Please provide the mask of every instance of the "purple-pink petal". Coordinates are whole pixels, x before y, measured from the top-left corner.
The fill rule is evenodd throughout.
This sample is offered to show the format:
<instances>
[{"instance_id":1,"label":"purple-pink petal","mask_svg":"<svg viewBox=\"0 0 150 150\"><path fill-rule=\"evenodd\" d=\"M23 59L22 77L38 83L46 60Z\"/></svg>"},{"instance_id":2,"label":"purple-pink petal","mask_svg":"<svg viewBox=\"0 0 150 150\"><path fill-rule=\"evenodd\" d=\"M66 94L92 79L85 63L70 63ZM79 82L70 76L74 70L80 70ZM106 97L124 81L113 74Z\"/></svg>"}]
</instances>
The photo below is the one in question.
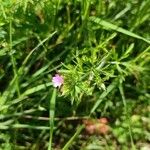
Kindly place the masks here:
<instances>
[{"instance_id":1,"label":"purple-pink petal","mask_svg":"<svg viewBox=\"0 0 150 150\"><path fill-rule=\"evenodd\" d=\"M63 77L58 74L56 74L52 79L53 86L56 87L60 87L64 82L64 81Z\"/></svg>"}]
</instances>

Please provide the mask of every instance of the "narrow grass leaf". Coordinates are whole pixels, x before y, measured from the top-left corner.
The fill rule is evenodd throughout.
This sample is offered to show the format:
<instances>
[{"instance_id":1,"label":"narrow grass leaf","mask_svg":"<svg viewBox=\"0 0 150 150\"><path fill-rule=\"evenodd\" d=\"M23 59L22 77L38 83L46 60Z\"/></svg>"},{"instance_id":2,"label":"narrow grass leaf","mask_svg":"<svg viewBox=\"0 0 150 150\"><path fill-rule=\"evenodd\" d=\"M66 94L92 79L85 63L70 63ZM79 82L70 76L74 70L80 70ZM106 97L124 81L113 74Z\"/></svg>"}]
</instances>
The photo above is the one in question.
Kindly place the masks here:
<instances>
[{"instance_id":1,"label":"narrow grass leaf","mask_svg":"<svg viewBox=\"0 0 150 150\"><path fill-rule=\"evenodd\" d=\"M47 126L39 126L35 125L21 124L15 124L11 125L7 126L9 125L0 125L0 130L3 130L12 129L10 128L15 129L25 129L23 128L28 129L42 130L49 130L49 127Z\"/></svg>"},{"instance_id":2,"label":"narrow grass leaf","mask_svg":"<svg viewBox=\"0 0 150 150\"><path fill-rule=\"evenodd\" d=\"M25 91L22 95L22 96L26 96L34 93L47 88L48 87L52 85L51 81L50 83L38 85L38 86L31 88Z\"/></svg>"},{"instance_id":3,"label":"narrow grass leaf","mask_svg":"<svg viewBox=\"0 0 150 150\"><path fill-rule=\"evenodd\" d=\"M0 98L0 105L1 107L4 103L5 105L5 103L10 95L11 95L12 98L15 92L16 91L14 87L15 87L15 84L14 83L16 82L17 78L16 74L9 84L8 87L4 92ZM32 55L35 50L36 50L44 43L56 33L57 31L54 32L48 35L48 37L47 37L32 50L27 56L24 60L21 67L18 69L18 76L21 76L23 73L24 68L29 59Z\"/></svg>"},{"instance_id":4,"label":"narrow grass leaf","mask_svg":"<svg viewBox=\"0 0 150 150\"><path fill-rule=\"evenodd\" d=\"M76 137L77 139L77 137L80 133L84 127L83 125L82 125L78 127L75 133L71 138L65 145L62 149L63 150L68 150L70 146L71 146L75 139Z\"/></svg>"},{"instance_id":5,"label":"narrow grass leaf","mask_svg":"<svg viewBox=\"0 0 150 150\"><path fill-rule=\"evenodd\" d=\"M118 81L114 80L107 88L100 96L99 98L94 105L91 110L90 113L91 114L94 112L103 100L116 86L116 82Z\"/></svg>"},{"instance_id":6,"label":"narrow grass leaf","mask_svg":"<svg viewBox=\"0 0 150 150\"><path fill-rule=\"evenodd\" d=\"M149 45L150 43L150 41L145 38L138 35L134 33L120 27L109 22L104 20L97 17L92 16L91 18L90 16L90 21L94 22L106 28L111 29L124 34L135 38L140 39L148 43Z\"/></svg>"},{"instance_id":7,"label":"narrow grass leaf","mask_svg":"<svg viewBox=\"0 0 150 150\"><path fill-rule=\"evenodd\" d=\"M5 103L1 103L4 101L0 101L0 106L1 104L0 111L1 111L8 108L13 105L18 103L26 99L27 97L28 96L32 94L41 90L43 90L52 85L51 81L50 83L42 84L35 87L31 88L27 90L22 94L21 94L19 98L13 100L9 103L6 105L3 104Z\"/></svg>"},{"instance_id":8,"label":"narrow grass leaf","mask_svg":"<svg viewBox=\"0 0 150 150\"><path fill-rule=\"evenodd\" d=\"M49 115L50 121L49 119L50 127L50 136L48 150L51 150L52 148L52 141L53 137L54 123L55 112L55 108L56 96L57 90L58 89L54 88L51 99L50 100L50 106Z\"/></svg>"}]
</instances>

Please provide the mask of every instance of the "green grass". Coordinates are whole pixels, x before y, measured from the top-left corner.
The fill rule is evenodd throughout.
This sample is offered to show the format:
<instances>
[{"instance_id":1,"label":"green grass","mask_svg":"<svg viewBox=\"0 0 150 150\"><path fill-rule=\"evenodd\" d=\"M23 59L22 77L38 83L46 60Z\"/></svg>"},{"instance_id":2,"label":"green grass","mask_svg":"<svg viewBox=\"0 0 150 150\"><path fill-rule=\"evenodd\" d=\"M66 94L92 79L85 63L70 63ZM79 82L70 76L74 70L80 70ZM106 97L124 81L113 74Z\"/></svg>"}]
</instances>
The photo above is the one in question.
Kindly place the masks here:
<instances>
[{"instance_id":1,"label":"green grass","mask_svg":"<svg viewBox=\"0 0 150 150\"><path fill-rule=\"evenodd\" d=\"M79 149L83 150L94 149L115 150L138 149L142 150L150 147L150 118L150 82L150 71L149 67L150 61L150 37L149 33L150 29L150 5L149 0L138 1L122 0L103 1L93 0L70 0L50 0L52 1L45 0L35 1L31 0L17 1L0 0L0 103L0 150L23 150L68 149L75 150ZM98 133L88 134L86 128L83 124L83 120L90 118L97 122L99 118L104 117L108 119L109 132L105 135ZM59 88L54 88L52 82L52 77L58 73L62 75L64 79L64 84Z\"/></svg>"}]
</instances>

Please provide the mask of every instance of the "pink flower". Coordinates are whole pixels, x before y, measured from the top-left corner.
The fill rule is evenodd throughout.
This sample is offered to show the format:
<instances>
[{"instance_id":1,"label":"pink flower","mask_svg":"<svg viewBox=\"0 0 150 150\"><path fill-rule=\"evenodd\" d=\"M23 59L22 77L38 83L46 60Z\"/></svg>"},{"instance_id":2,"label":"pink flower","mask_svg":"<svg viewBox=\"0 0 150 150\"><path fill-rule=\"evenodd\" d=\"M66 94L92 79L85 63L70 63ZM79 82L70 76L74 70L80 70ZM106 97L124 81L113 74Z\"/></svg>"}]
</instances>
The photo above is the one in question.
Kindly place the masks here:
<instances>
[{"instance_id":1,"label":"pink flower","mask_svg":"<svg viewBox=\"0 0 150 150\"><path fill-rule=\"evenodd\" d=\"M63 77L58 74L55 74L55 75L52 79L53 86L55 87L59 87L60 89L60 87L64 82L64 81Z\"/></svg>"}]
</instances>

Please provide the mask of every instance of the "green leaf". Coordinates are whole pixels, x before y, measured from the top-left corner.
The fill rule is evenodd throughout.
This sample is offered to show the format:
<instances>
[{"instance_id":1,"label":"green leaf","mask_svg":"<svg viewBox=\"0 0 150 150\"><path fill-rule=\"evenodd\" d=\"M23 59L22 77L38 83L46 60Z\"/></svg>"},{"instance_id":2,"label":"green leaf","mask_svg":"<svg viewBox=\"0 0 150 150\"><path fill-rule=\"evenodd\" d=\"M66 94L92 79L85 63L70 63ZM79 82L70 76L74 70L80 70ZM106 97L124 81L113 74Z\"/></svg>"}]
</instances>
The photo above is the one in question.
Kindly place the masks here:
<instances>
[{"instance_id":1,"label":"green leaf","mask_svg":"<svg viewBox=\"0 0 150 150\"><path fill-rule=\"evenodd\" d=\"M84 127L83 125L82 125L78 127L76 132L75 133L71 138L65 145L62 149L63 150L68 150L70 146L71 146L75 139L80 133Z\"/></svg>"},{"instance_id":2,"label":"green leaf","mask_svg":"<svg viewBox=\"0 0 150 150\"><path fill-rule=\"evenodd\" d=\"M109 29L114 30L116 31L124 34L135 38L140 39L148 43L149 45L150 43L150 41L145 38L138 35L134 33L120 27L109 22L97 17L91 16L93 17L88 18L91 19L89 20L96 23L104 27Z\"/></svg>"},{"instance_id":3,"label":"green leaf","mask_svg":"<svg viewBox=\"0 0 150 150\"><path fill-rule=\"evenodd\" d=\"M56 95L57 90L58 89L54 88L51 99L50 100L50 106L49 115L50 121L49 119L50 127L50 134L49 145L48 150L51 150L52 148L52 141L53 137L54 123L55 109Z\"/></svg>"}]
</instances>

